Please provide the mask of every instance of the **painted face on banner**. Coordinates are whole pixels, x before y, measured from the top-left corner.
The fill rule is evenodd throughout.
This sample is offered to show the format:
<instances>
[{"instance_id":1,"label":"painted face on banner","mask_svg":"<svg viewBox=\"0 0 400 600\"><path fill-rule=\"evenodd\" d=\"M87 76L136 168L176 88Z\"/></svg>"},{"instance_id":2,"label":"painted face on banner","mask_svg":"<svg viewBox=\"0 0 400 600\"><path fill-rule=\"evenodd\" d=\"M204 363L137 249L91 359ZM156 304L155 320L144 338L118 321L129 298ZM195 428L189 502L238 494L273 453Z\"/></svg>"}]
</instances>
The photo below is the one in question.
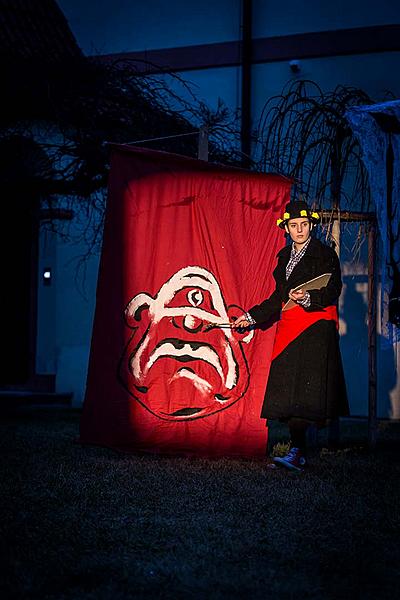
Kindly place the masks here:
<instances>
[{"instance_id":1,"label":"painted face on banner","mask_svg":"<svg viewBox=\"0 0 400 600\"><path fill-rule=\"evenodd\" d=\"M244 396L249 383L249 372L242 345L251 341L254 332L239 333L228 328L224 329L211 326L229 322L231 316L243 315L243 310L233 306L226 308L218 282L208 270L197 266L190 266L180 270L164 283L155 297L141 293L132 298L125 310L126 323L133 329L133 335L128 343L121 361L120 376L124 385L131 395L153 414L163 419L177 421L205 417L227 408Z\"/></svg>"}]
</instances>

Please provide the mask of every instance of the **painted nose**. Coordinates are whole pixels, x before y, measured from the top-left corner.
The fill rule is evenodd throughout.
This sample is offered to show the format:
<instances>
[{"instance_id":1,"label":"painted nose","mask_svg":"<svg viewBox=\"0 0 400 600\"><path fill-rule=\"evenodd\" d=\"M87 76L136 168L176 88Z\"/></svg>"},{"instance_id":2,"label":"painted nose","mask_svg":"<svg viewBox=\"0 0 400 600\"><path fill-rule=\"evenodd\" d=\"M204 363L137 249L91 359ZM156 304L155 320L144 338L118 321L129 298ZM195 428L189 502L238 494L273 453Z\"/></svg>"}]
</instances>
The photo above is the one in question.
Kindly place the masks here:
<instances>
[{"instance_id":1,"label":"painted nose","mask_svg":"<svg viewBox=\"0 0 400 600\"><path fill-rule=\"evenodd\" d=\"M191 333L195 333L199 332L202 328L203 324L202 320L192 315L186 315L183 319L183 325L184 329L191 332Z\"/></svg>"}]
</instances>

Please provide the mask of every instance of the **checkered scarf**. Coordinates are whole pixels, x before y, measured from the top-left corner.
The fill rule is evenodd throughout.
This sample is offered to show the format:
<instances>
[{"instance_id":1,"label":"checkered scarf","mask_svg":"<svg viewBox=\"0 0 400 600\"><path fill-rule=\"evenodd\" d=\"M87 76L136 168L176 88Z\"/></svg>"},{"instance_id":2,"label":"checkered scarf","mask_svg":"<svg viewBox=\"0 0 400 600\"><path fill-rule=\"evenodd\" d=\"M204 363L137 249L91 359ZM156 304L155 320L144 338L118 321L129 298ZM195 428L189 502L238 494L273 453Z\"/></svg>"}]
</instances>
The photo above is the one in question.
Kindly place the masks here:
<instances>
[{"instance_id":1,"label":"checkered scarf","mask_svg":"<svg viewBox=\"0 0 400 600\"><path fill-rule=\"evenodd\" d=\"M293 270L303 257L311 240L311 236L309 238L303 247L299 252L296 252L294 242L292 243L292 247L289 261L286 267L286 281L289 278Z\"/></svg>"}]
</instances>

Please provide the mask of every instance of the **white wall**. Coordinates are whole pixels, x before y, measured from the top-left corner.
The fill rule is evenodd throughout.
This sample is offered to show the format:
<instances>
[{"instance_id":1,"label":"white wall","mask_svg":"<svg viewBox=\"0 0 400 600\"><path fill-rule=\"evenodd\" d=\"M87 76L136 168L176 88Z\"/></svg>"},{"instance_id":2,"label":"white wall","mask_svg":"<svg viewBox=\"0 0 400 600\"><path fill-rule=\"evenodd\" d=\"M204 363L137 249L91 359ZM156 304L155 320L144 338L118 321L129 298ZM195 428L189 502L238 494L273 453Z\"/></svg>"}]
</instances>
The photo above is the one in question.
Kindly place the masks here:
<instances>
[{"instance_id":1,"label":"white wall","mask_svg":"<svg viewBox=\"0 0 400 600\"><path fill-rule=\"evenodd\" d=\"M391 90L396 96L400 96L400 52L383 53L310 59L300 61L300 73L294 77L291 73L288 61L254 65L253 70L253 101L252 110L254 123L257 123L266 100L276 94L280 94L286 83L298 79L314 80L324 91L333 91L336 86L343 85L357 87L367 92L370 97L376 101L386 99L387 92Z\"/></svg>"},{"instance_id":2,"label":"white wall","mask_svg":"<svg viewBox=\"0 0 400 600\"><path fill-rule=\"evenodd\" d=\"M36 369L38 374L55 374L57 369L56 358L56 291L58 283L56 274L57 262L57 242L55 234L47 230L42 227L39 237L38 300L37 338L36 359ZM45 285L43 277L43 271L50 267L52 276L49 285Z\"/></svg>"},{"instance_id":3,"label":"white wall","mask_svg":"<svg viewBox=\"0 0 400 600\"><path fill-rule=\"evenodd\" d=\"M156 49L236 40L240 38L241 0L203 0L199 2L155 0L145 2L130 0L86 0L57 0L85 54L94 54ZM400 22L399 0L337 0L330 2L319 0L287 0L283 3L270 0L253 0L253 37L265 37L336 29L388 24Z\"/></svg>"},{"instance_id":4,"label":"white wall","mask_svg":"<svg viewBox=\"0 0 400 600\"><path fill-rule=\"evenodd\" d=\"M54 233L42 230L40 238L38 296L37 369L38 374L56 374L56 393L73 393L73 406L80 406L83 401L95 303L99 256L93 256L85 261L84 270L78 268L80 260L87 248L82 244L68 243ZM45 267L52 267L52 280L49 286L44 285L42 275ZM76 225L73 221L69 226L72 236Z\"/></svg>"},{"instance_id":5,"label":"white wall","mask_svg":"<svg viewBox=\"0 0 400 600\"><path fill-rule=\"evenodd\" d=\"M58 0L60 5L79 44L85 54L91 55L175 47L229 41L236 39L240 36L240 0L203 0L199 2L189 2L185 0L150 0L146 2L127 0L95 0L83 2L79 0Z\"/></svg>"},{"instance_id":6,"label":"white wall","mask_svg":"<svg viewBox=\"0 0 400 600\"><path fill-rule=\"evenodd\" d=\"M283 3L276 2L269 0L253 0L253 11L254 15L253 28L253 37L261 37L285 35L318 31L325 31L346 28L362 27L387 24L400 22L400 6L398 0L382 0L378 2L374 0L337 0L333 1L315 0L287 0Z\"/></svg>"},{"instance_id":7,"label":"white wall","mask_svg":"<svg viewBox=\"0 0 400 600\"><path fill-rule=\"evenodd\" d=\"M57 363L56 392L73 392L73 405L80 405L83 400L90 346L95 304L99 256L93 256L87 260L84 273L78 270L79 261L85 251L85 247L60 241L57 250L57 268L56 273L58 280L56 295L56 359Z\"/></svg>"}]
</instances>

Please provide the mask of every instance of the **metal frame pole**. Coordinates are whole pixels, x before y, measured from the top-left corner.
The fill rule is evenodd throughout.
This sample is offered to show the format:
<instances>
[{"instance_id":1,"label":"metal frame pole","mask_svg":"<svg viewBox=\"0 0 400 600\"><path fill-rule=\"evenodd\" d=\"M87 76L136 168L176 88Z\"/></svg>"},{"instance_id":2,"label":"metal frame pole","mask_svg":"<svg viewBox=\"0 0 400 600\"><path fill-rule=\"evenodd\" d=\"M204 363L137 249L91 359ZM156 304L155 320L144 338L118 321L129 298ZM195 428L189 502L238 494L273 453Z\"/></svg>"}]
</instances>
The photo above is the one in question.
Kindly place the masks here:
<instances>
[{"instance_id":1,"label":"metal frame pole","mask_svg":"<svg viewBox=\"0 0 400 600\"><path fill-rule=\"evenodd\" d=\"M249 165L251 152L251 92L252 60L252 0L242 0L242 28L241 51L242 80L241 93L241 142L242 162L245 167Z\"/></svg>"},{"instance_id":2,"label":"metal frame pole","mask_svg":"<svg viewBox=\"0 0 400 600\"><path fill-rule=\"evenodd\" d=\"M377 439L377 340L376 322L377 318L376 309L376 226L375 222L370 222L368 232L368 271L369 275L368 282L368 383L368 445L370 450L375 450Z\"/></svg>"}]
</instances>

